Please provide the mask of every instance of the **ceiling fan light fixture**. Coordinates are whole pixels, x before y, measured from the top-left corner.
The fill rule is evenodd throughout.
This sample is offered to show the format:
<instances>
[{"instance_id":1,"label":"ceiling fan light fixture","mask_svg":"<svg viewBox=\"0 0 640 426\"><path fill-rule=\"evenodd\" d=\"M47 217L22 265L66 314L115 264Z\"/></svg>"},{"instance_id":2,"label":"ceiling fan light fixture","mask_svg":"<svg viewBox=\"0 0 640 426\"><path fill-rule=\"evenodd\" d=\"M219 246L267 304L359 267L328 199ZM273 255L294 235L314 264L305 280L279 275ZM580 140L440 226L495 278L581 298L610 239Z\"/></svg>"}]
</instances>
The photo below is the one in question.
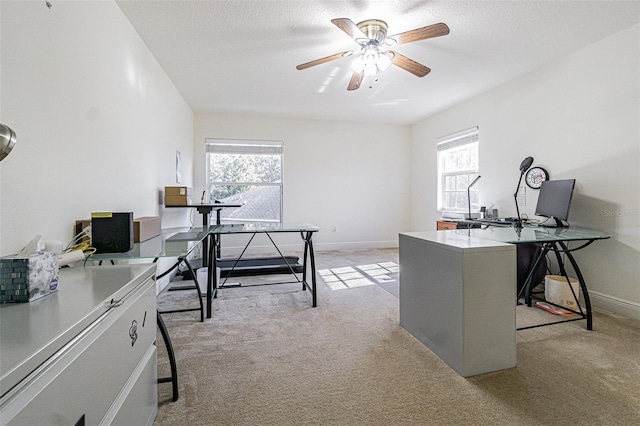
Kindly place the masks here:
<instances>
[{"instance_id":1,"label":"ceiling fan light fixture","mask_svg":"<svg viewBox=\"0 0 640 426\"><path fill-rule=\"evenodd\" d=\"M365 67L364 62L362 56L357 56L353 61L351 65L351 69L355 72L357 73L361 73L363 72Z\"/></svg>"},{"instance_id":2,"label":"ceiling fan light fixture","mask_svg":"<svg viewBox=\"0 0 640 426\"><path fill-rule=\"evenodd\" d=\"M377 66L380 70L380 71L384 71L388 69L392 62L392 60L388 54L386 53L385 53L378 55Z\"/></svg>"},{"instance_id":3,"label":"ceiling fan light fixture","mask_svg":"<svg viewBox=\"0 0 640 426\"><path fill-rule=\"evenodd\" d=\"M379 52L377 48L377 47L370 45L364 48L362 56L365 64L365 68L368 65L375 65L377 62L379 56Z\"/></svg>"}]
</instances>

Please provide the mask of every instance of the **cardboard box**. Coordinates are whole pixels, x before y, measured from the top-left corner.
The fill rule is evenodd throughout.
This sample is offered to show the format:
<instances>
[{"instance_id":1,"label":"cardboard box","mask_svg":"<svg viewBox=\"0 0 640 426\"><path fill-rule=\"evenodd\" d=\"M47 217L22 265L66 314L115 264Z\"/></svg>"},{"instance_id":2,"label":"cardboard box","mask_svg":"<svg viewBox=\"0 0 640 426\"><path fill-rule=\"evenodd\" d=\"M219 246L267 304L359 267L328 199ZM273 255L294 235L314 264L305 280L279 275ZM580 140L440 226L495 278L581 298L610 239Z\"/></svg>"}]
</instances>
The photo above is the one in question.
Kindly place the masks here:
<instances>
[{"instance_id":1,"label":"cardboard box","mask_svg":"<svg viewBox=\"0 0 640 426\"><path fill-rule=\"evenodd\" d=\"M190 187L182 186L166 186L164 196L165 206L182 206L191 204L191 200L192 192Z\"/></svg>"},{"instance_id":2,"label":"cardboard box","mask_svg":"<svg viewBox=\"0 0 640 426\"><path fill-rule=\"evenodd\" d=\"M40 252L30 255L11 255L0 258L0 303L19 303L32 301L57 291L59 278L58 255L52 252Z\"/></svg>"},{"instance_id":3,"label":"cardboard box","mask_svg":"<svg viewBox=\"0 0 640 426\"><path fill-rule=\"evenodd\" d=\"M189 198L181 196L166 196L165 194L165 206L183 206L190 205L191 203L191 198Z\"/></svg>"},{"instance_id":4,"label":"cardboard box","mask_svg":"<svg viewBox=\"0 0 640 426\"><path fill-rule=\"evenodd\" d=\"M158 216L149 216L147 217L142 217L134 219L134 243L139 243L160 235L161 231L161 218Z\"/></svg>"},{"instance_id":5,"label":"cardboard box","mask_svg":"<svg viewBox=\"0 0 640 426\"><path fill-rule=\"evenodd\" d=\"M192 189L190 187L182 186L166 186L165 189L165 196L184 196L191 197L192 193Z\"/></svg>"}]
</instances>

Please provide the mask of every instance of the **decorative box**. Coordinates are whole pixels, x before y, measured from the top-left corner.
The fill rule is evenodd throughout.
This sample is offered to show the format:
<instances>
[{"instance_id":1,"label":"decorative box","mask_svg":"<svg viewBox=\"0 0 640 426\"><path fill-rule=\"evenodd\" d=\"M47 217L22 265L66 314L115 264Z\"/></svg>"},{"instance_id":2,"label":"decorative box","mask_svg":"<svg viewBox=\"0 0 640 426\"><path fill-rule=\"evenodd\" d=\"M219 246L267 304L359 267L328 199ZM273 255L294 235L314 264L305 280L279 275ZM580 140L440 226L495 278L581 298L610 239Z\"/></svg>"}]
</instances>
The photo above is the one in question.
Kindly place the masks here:
<instances>
[{"instance_id":1,"label":"decorative box","mask_svg":"<svg viewBox=\"0 0 640 426\"><path fill-rule=\"evenodd\" d=\"M31 255L11 255L0 258L0 303L8 303L29 302L51 293L58 289L59 274L58 255L52 252L39 252Z\"/></svg>"}]
</instances>

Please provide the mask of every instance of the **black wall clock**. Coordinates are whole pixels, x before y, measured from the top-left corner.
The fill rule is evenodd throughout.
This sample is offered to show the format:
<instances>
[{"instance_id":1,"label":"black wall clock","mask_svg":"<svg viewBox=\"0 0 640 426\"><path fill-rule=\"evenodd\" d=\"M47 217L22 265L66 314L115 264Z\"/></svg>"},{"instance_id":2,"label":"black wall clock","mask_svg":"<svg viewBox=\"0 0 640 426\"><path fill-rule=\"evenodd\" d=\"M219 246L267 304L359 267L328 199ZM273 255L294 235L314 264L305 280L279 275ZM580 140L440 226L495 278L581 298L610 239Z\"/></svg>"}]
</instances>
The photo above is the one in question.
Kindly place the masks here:
<instances>
[{"instance_id":1,"label":"black wall clock","mask_svg":"<svg viewBox=\"0 0 640 426\"><path fill-rule=\"evenodd\" d=\"M528 186L533 189L539 189L541 186L543 181L548 180L549 176L548 172L544 168L540 167L532 167L527 171L525 181Z\"/></svg>"}]
</instances>

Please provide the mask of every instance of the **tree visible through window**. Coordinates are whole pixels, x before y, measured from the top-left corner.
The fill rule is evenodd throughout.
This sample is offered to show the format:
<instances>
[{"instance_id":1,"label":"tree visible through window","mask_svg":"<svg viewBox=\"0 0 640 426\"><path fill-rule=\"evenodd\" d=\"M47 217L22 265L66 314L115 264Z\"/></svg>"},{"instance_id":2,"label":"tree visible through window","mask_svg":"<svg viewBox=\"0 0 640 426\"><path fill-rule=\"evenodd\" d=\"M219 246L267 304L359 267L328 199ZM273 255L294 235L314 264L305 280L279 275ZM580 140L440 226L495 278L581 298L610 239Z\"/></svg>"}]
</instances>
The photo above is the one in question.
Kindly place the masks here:
<instances>
[{"instance_id":1,"label":"tree visible through window","mask_svg":"<svg viewBox=\"0 0 640 426\"><path fill-rule=\"evenodd\" d=\"M221 218L227 222L235 221L250 222L282 222L282 142L206 139L207 155L207 189L210 201L219 201L227 203L243 204L243 207L235 209L222 209Z\"/></svg>"},{"instance_id":2,"label":"tree visible through window","mask_svg":"<svg viewBox=\"0 0 640 426\"><path fill-rule=\"evenodd\" d=\"M446 211L468 211L468 186L478 174L478 155L479 147L478 128L475 127L464 131L438 139L437 147L438 157L438 209ZM479 210L479 188L475 186L469 190L472 210Z\"/></svg>"}]
</instances>

